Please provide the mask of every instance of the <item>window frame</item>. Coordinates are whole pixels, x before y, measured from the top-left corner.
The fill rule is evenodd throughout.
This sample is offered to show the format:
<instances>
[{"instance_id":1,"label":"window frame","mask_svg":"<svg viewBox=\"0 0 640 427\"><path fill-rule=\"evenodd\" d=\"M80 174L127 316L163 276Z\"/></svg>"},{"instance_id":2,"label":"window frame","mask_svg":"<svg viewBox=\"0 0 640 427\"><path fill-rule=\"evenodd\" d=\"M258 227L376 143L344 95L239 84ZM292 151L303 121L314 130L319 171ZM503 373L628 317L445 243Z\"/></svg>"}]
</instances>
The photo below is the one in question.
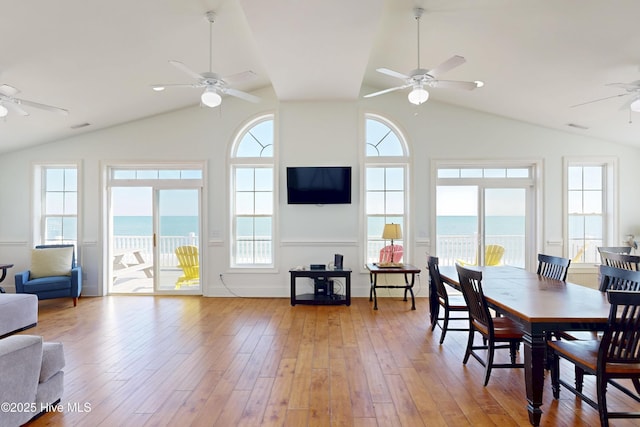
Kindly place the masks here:
<instances>
[{"instance_id":1,"label":"window frame","mask_svg":"<svg viewBox=\"0 0 640 427\"><path fill-rule=\"evenodd\" d=\"M278 191L276 151L276 118L274 113L266 113L258 116L246 122L235 134L228 158L229 162L228 174L229 180L228 202L229 210L229 242L227 267L235 271L244 270L251 272L270 271L276 269L277 247L277 209ZM272 184L271 197L271 214L255 214L255 205L253 215L236 215L236 171L241 168L264 169L271 169ZM271 217L271 263L237 263L235 250L238 242L236 236L236 221L237 217ZM269 120L273 121L272 154L265 157L253 157L245 156L239 157L237 154L244 137L253 128ZM257 241L254 236L253 242ZM257 239L263 241L265 239Z\"/></svg>"},{"instance_id":2,"label":"window frame","mask_svg":"<svg viewBox=\"0 0 640 427\"><path fill-rule=\"evenodd\" d=\"M82 238L81 234L82 226L82 171L80 162L69 161L69 162L33 163L32 224L32 246L43 244L56 244L69 243L74 244L78 249ZM76 198L75 214L49 214L46 212L47 204L47 171L56 169L71 169L75 170L76 176L75 190ZM46 222L49 217L75 218L76 224L75 239L62 239L58 241L52 241L47 238L47 233ZM80 263L80 253L76 250L77 263ZM63 189L62 194L71 192Z\"/></svg>"},{"instance_id":3,"label":"window frame","mask_svg":"<svg viewBox=\"0 0 640 427\"><path fill-rule=\"evenodd\" d=\"M590 267L598 263L597 249L593 248L594 254L592 261L586 260L583 263L571 256L571 252L569 236L569 167L580 167L599 166L604 168L602 179L602 246L619 246L620 244L616 239L619 230L618 203L618 163L616 157L563 157L563 186L562 190L563 208L563 218L564 256L572 259L572 267Z\"/></svg>"},{"instance_id":4,"label":"window frame","mask_svg":"<svg viewBox=\"0 0 640 427\"><path fill-rule=\"evenodd\" d=\"M402 217L402 238L399 242L403 247L403 262L411 262L411 247L410 238L411 234L410 213L410 174L411 158L409 151L408 142L403 132L390 119L374 113L365 113L363 117L363 146L362 152L364 166L362 170L362 199L363 237L365 244L361 254L364 260L363 265L370 262L369 253L369 246L377 242L381 244L380 249L389 243L381 238L382 230L380 230L380 237L369 238L368 226L370 217ZM399 168L403 170L403 214L387 213L385 205L383 214L376 213L371 215L367 210L367 203L368 191L367 176L370 168ZM391 156L373 156L367 154L367 148L370 144L367 138L367 120L373 120L386 126L396 135L403 155ZM374 262L379 261L376 256Z\"/></svg>"}]
</instances>

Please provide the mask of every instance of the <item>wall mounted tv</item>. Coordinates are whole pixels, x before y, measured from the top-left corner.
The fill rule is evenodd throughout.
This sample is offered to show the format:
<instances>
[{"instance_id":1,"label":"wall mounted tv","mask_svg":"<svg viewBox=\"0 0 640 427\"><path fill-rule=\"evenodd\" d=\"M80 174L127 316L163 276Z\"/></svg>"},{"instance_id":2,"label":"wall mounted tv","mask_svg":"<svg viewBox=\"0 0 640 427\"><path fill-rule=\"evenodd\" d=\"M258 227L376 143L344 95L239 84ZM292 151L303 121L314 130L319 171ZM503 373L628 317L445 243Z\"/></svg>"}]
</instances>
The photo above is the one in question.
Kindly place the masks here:
<instances>
[{"instance_id":1,"label":"wall mounted tv","mask_svg":"<svg viewBox=\"0 0 640 427\"><path fill-rule=\"evenodd\" d=\"M289 204L351 204L351 167L345 166L328 166L326 167L287 167L287 195Z\"/></svg>"}]
</instances>

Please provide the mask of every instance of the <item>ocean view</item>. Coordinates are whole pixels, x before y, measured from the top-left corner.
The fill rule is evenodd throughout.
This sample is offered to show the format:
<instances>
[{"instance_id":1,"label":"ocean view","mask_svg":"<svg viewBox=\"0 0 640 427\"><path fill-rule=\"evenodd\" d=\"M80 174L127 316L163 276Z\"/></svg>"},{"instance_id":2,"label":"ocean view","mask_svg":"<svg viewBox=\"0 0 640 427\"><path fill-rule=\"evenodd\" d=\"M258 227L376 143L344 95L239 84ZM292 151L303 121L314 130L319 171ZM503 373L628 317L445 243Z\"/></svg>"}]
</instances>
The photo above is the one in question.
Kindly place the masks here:
<instances>
[{"instance_id":1,"label":"ocean view","mask_svg":"<svg viewBox=\"0 0 640 427\"><path fill-rule=\"evenodd\" d=\"M114 216L113 220L114 230L113 234L116 236L151 236L153 232L152 216ZM160 235L165 236L189 236L191 232L197 237L199 234L198 216L162 216L160 224Z\"/></svg>"}]
</instances>

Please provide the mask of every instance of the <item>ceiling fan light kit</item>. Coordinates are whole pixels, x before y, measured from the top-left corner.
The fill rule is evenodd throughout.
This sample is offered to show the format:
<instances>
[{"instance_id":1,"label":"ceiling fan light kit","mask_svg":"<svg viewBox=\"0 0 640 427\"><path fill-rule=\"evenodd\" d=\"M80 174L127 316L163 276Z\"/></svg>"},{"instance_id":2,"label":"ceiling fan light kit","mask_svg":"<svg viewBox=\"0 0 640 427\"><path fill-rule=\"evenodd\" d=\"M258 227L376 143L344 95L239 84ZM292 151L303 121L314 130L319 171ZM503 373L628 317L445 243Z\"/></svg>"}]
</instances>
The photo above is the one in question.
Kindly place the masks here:
<instances>
[{"instance_id":1,"label":"ceiling fan light kit","mask_svg":"<svg viewBox=\"0 0 640 427\"><path fill-rule=\"evenodd\" d=\"M207 87L201 96L201 101L205 106L213 108L218 106L221 104L222 98L215 90L215 89L211 87Z\"/></svg>"},{"instance_id":2,"label":"ceiling fan light kit","mask_svg":"<svg viewBox=\"0 0 640 427\"><path fill-rule=\"evenodd\" d=\"M438 77L445 72L463 64L466 61L463 56L455 55L436 67L430 70L420 68L420 19L425 10L421 8L416 8L413 10L417 25L417 68L411 71L408 75L386 68L379 68L375 70L381 73L404 81L403 85L364 95L364 98L368 98L407 88L412 88L408 95L409 102L415 105L420 105L427 101L429 97L429 93L424 87L437 88L472 90L484 86L484 82L477 80L473 82L444 80L439 80Z\"/></svg>"},{"instance_id":3,"label":"ceiling fan light kit","mask_svg":"<svg viewBox=\"0 0 640 427\"><path fill-rule=\"evenodd\" d=\"M200 97L201 104L207 107L214 108L222 104L222 95L230 95L247 101L256 103L260 101L258 97L230 87L226 80L221 77L217 74L212 72L213 42L212 28L216 15L214 11L209 11L204 15L209 23L209 72L197 73L193 71L181 62L173 60L168 62L196 81L194 83L180 84L159 84L151 86L153 90L159 92L163 91L168 87L205 88ZM256 75L250 70L225 78L235 82L254 77Z\"/></svg>"},{"instance_id":4,"label":"ceiling fan light kit","mask_svg":"<svg viewBox=\"0 0 640 427\"><path fill-rule=\"evenodd\" d=\"M8 110L4 105L0 104L0 118L3 118L7 116L8 114Z\"/></svg>"},{"instance_id":5,"label":"ceiling fan light kit","mask_svg":"<svg viewBox=\"0 0 640 427\"><path fill-rule=\"evenodd\" d=\"M640 98L638 98L631 102L630 107L631 111L636 112L640 112Z\"/></svg>"},{"instance_id":6,"label":"ceiling fan light kit","mask_svg":"<svg viewBox=\"0 0 640 427\"><path fill-rule=\"evenodd\" d=\"M408 95L408 101L415 105L420 105L427 101L429 97L429 92L421 86L416 86Z\"/></svg>"}]
</instances>

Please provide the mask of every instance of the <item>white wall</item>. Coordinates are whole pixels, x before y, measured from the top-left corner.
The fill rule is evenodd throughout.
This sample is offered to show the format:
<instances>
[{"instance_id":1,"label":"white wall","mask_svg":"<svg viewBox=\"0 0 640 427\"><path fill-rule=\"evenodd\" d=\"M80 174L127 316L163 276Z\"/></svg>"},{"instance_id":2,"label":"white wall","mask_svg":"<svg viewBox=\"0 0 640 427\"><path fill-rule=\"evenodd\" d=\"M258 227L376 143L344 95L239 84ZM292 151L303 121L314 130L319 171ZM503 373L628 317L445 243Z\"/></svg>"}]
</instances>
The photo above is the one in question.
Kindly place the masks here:
<instances>
[{"instance_id":1,"label":"white wall","mask_svg":"<svg viewBox=\"0 0 640 427\"><path fill-rule=\"evenodd\" d=\"M369 111L387 117L396 123L408 139L412 156L411 179L412 209L405 242L410 252L408 261L420 266L425 265L424 252L428 251L433 227L431 199L431 160L439 159L542 159L544 164L543 226L539 251L556 252L559 248L545 243L562 241L562 156L616 156L619 162L620 204L620 238L629 233L640 235L640 201L635 195L635 184L640 181L640 149L539 127L430 100L419 108L410 105L403 94L390 94L365 100L325 102L278 102L269 88L257 94L264 99L259 105L226 98L221 111L195 107L141 120L20 151L0 155L0 198L2 205L0 227L0 261L16 264L3 285L12 289L11 274L28 267L31 238L31 172L33 163L80 160L82 164L82 236L80 245L82 264L87 276L84 284L86 296L102 293L103 238L102 234L103 182L101 172L106 162L204 160L208 164L204 235L206 264L205 295L230 295L219 281L219 274L224 274L225 282L235 294L249 296L289 296L289 267L330 261L336 252L345 254L345 266L353 269L353 295L368 295L368 275L362 270L364 235L360 220L362 216L362 174L363 130L362 115ZM278 182L277 267L276 271L234 272L228 269L228 154L233 137L247 120L266 112L276 112ZM286 205L285 167L301 165L345 165L353 167L354 188L352 205L318 206ZM421 284L420 295L426 295L426 275Z\"/></svg>"}]
</instances>

